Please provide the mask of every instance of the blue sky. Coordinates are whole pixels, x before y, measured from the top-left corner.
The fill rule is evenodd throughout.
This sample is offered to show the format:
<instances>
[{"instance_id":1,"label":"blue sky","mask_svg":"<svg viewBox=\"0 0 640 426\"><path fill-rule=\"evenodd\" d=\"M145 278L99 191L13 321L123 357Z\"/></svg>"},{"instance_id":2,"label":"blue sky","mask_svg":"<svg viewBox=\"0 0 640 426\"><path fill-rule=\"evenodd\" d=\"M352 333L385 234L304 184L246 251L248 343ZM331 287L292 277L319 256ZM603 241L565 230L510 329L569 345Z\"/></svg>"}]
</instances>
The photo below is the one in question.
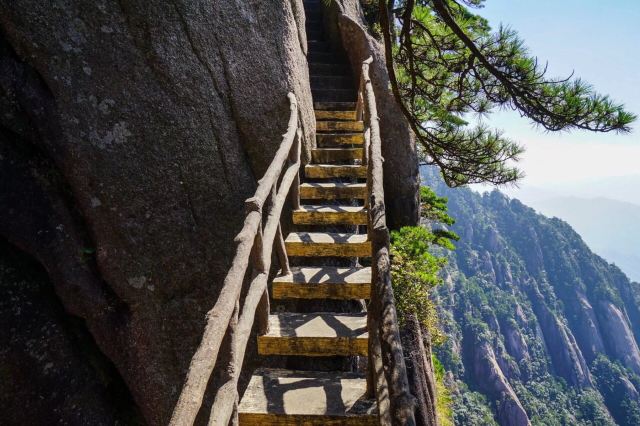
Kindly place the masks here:
<instances>
[{"instance_id":1,"label":"blue sky","mask_svg":"<svg viewBox=\"0 0 640 426\"><path fill-rule=\"evenodd\" d=\"M624 103L629 111L640 114L640 0L605 1L601 0L486 0L485 7L476 11L488 19L495 29L500 23L517 30L534 56L549 64L549 77L565 77L575 70L575 75L592 84L599 92L609 94L614 100ZM536 127L513 111L501 111L490 115L487 120L492 126L503 129L507 136L522 143L527 149L520 164L527 177L520 183L524 186L550 187L559 181L584 181L613 176L640 175L640 122L634 124L635 130L628 135L598 134L582 131L550 133Z\"/></svg>"}]
</instances>

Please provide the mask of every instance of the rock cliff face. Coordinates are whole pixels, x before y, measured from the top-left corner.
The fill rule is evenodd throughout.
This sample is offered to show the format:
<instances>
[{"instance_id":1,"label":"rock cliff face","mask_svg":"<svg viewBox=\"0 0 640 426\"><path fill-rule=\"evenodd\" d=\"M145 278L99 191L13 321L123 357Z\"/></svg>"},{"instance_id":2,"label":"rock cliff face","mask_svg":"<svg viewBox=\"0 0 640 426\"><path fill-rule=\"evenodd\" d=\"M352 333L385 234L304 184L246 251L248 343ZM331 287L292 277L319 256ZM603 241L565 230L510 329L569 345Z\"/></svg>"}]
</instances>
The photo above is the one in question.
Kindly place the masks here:
<instances>
[{"instance_id":1,"label":"rock cliff face","mask_svg":"<svg viewBox=\"0 0 640 426\"><path fill-rule=\"evenodd\" d=\"M441 195L448 197L450 213L457 221L453 229L463 237L449 260L447 284L438 290L439 303L442 309L442 324L451 339L434 352L452 374L457 392L454 406L457 424L488 424L483 418L487 406L492 410L494 420L501 425L538 424L610 424L633 425L640 423L638 348L637 300L640 295L639 285L629 281L619 269L592 253L577 234L564 222L539 215L516 200L511 200L498 192L480 195L468 189L447 189L432 169L422 170L425 181Z\"/></svg>"},{"instance_id":2,"label":"rock cliff face","mask_svg":"<svg viewBox=\"0 0 640 426\"><path fill-rule=\"evenodd\" d=\"M502 369L499 364L492 348L487 342L481 342L472 349L474 354L472 358L473 368L473 374L483 392L488 393L496 402L497 409L496 416L501 424L524 426L531 424L527 415L521 403L504 374Z\"/></svg>"},{"instance_id":3,"label":"rock cliff face","mask_svg":"<svg viewBox=\"0 0 640 426\"><path fill-rule=\"evenodd\" d=\"M0 3L0 238L44 267L52 301L96 343L91 347L115 367L110 369L147 424L166 424L179 391L188 363L201 336L205 312L213 305L233 254L233 238L241 227L244 204L273 157L289 118L288 91L297 94L303 138L303 158L307 161L316 137L308 71L304 9L301 0L252 1L81 1L45 2L18 0ZM358 71L362 58L374 53L379 64L373 71L382 122L389 221L392 226L417 222L417 165L411 136L386 88L379 45L354 25L360 18L357 1L344 1L339 34L355 47L349 53ZM108 401L103 403L105 424L115 416ZM60 339L69 338L67 328L60 328Z\"/></svg>"},{"instance_id":4,"label":"rock cliff face","mask_svg":"<svg viewBox=\"0 0 640 426\"><path fill-rule=\"evenodd\" d=\"M289 118L288 91L297 94L306 156L314 138L314 122L308 74L302 2L298 0L265 1L152 1L42 2L19 0L0 4L0 236L26 252L44 266L65 310L83 321L99 348L115 365L148 423L165 425L204 324L204 313L212 306L233 253L232 239L241 227L243 201L250 196L278 146Z\"/></svg>"},{"instance_id":5,"label":"rock cliff face","mask_svg":"<svg viewBox=\"0 0 640 426\"><path fill-rule=\"evenodd\" d=\"M45 271L28 256L3 241L0 245L0 321L3 325L0 329L0 371L4 379L0 384L0 405L2 409L2 423L6 425L89 424L111 425L120 423L137 424L139 418L128 391L115 372L112 364L100 353L92 339L78 320L69 319L53 293L53 289Z\"/></svg>"}]
</instances>

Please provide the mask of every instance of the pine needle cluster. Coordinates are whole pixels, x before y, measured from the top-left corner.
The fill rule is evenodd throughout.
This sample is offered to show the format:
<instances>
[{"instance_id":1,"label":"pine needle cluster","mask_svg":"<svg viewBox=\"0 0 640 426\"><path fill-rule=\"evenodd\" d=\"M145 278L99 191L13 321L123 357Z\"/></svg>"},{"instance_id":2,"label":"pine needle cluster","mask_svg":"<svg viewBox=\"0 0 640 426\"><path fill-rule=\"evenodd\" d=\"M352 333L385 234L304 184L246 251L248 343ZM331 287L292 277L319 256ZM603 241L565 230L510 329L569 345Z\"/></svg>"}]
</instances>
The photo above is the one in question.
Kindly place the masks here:
<instances>
[{"instance_id":1,"label":"pine needle cluster","mask_svg":"<svg viewBox=\"0 0 640 426\"><path fill-rule=\"evenodd\" d=\"M497 108L512 108L536 125L550 131L581 129L597 132L630 132L630 123L637 118L607 96L597 93L590 85L578 78L555 79L547 77L547 65L539 62L527 49L523 41L514 30L502 26L493 31L486 19L472 12L473 8L482 7L484 0L379 0L378 16L385 47L392 88L415 133L425 161L439 166L448 185L453 186L482 182L501 184L516 181L522 174L514 165L523 150L519 144L504 136L502 132L483 124L471 124L467 118L471 115L485 116Z\"/></svg>"}]
</instances>

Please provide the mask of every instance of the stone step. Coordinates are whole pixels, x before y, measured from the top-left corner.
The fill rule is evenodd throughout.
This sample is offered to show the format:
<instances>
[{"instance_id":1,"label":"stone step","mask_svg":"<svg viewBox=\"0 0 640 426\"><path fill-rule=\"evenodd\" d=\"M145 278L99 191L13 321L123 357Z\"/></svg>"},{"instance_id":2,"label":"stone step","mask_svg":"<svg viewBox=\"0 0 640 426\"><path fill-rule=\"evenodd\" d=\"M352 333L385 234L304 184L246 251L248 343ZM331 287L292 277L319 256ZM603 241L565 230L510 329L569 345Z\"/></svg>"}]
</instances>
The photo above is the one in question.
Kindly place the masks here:
<instances>
[{"instance_id":1,"label":"stone step","mask_svg":"<svg viewBox=\"0 0 640 426\"><path fill-rule=\"evenodd\" d=\"M319 1L309 1L305 0L303 3L303 8L304 6L305 11L317 11L321 13L322 7L322 3Z\"/></svg>"},{"instance_id":2,"label":"stone step","mask_svg":"<svg viewBox=\"0 0 640 426\"><path fill-rule=\"evenodd\" d=\"M371 287L371 267L351 268L323 266L321 267L292 267L292 274L279 276L274 279L272 286L274 299L338 299L342 300L369 299Z\"/></svg>"},{"instance_id":3,"label":"stone step","mask_svg":"<svg viewBox=\"0 0 640 426\"><path fill-rule=\"evenodd\" d=\"M355 85L354 85L352 77L347 75L339 76L341 75L317 75L310 77L310 81L312 90L320 90L324 89L337 88L345 90L349 89L354 90Z\"/></svg>"},{"instance_id":4,"label":"stone step","mask_svg":"<svg viewBox=\"0 0 640 426\"><path fill-rule=\"evenodd\" d=\"M337 111L319 110L315 110L315 116L316 120L344 120L348 121L350 120L355 121L357 116L355 110L351 111Z\"/></svg>"},{"instance_id":5,"label":"stone step","mask_svg":"<svg viewBox=\"0 0 640 426\"><path fill-rule=\"evenodd\" d=\"M364 133L316 133L316 141L318 145L334 146L337 145L362 145L364 142Z\"/></svg>"},{"instance_id":6,"label":"stone step","mask_svg":"<svg viewBox=\"0 0 640 426\"><path fill-rule=\"evenodd\" d=\"M323 257L371 257L371 244L366 234L336 233L310 232L293 232L288 235L285 241L286 250L289 256L295 256L308 257L312 256Z\"/></svg>"},{"instance_id":7,"label":"stone step","mask_svg":"<svg viewBox=\"0 0 640 426\"><path fill-rule=\"evenodd\" d=\"M269 330L267 334L258 336L258 354L266 355L325 356L350 356L355 355L366 356L368 352L367 313L340 314L336 313L280 313L273 315L269 315Z\"/></svg>"},{"instance_id":8,"label":"stone step","mask_svg":"<svg viewBox=\"0 0 640 426\"><path fill-rule=\"evenodd\" d=\"M324 32L322 28L307 28L306 30L307 38L313 40L324 40Z\"/></svg>"},{"instance_id":9,"label":"stone step","mask_svg":"<svg viewBox=\"0 0 640 426\"><path fill-rule=\"evenodd\" d=\"M323 13L322 3L306 3L305 1L304 6L305 16L306 20L315 20L322 19Z\"/></svg>"},{"instance_id":10,"label":"stone step","mask_svg":"<svg viewBox=\"0 0 640 426\"><path fill-rule=\"evenodd\" d=\"M377 413L375 400L366 399L366 379L363 374L344 372L329 372L297 371L274 369L259 369L253 374L238 408L239 424L251 426L301 425L312 426L371 426L380 424Z\"/></svg>"},{"instance_id":11,"label":"stone step","mask_svg":"<svg viewBox=\"0 0 640 426\"><path fill-rule=\"evenodd\" d=\"M350 75L350 69L347 63L319 63L309 62L310 75ZM317 39L321 41L324 39Z\"/></svg>"},{"instance_id":12,"label":"stone step","mask_svg":"<svg viewBox=\"0 0 640 426\"><path fill-rule=\"evenodd\" d=\"M337 63L342 63L345 59L339 55L338 55L333 51L315 51L309 51L307 58L309 62L318 63L326 63L330 64Z\"/></svg>"},{"instance_id":13,"label":"stone step","mask_svg":"<svg viewBox=\"0 0 640 426\"><path fill-rule=\"evenodd\" d=\"M331 50L331 46L329 42L325 41L311 40L307 40L309 51L327 51Z\"/></svg>"},{"instance_id":14,"label":"stone step","mask_svg":"<svg viewBox=\"0 0 640 426\"><path fill-rule=\"evenodd\" d=\"M293 211L293 223L299 225L366 225L368 222L368 212L364 207L358 206L315 205L303 205L298 209Z\"/></svg>"},{"instance_id":15,"label":"stone step","mask_svg":"<svg viewBox=\"0 0 640 426\"><path fill-rule=\"evenodd\" d=\"M356 132L360 132L364 131L364 123L361 121L317 121L316 126L316 131L323 132L343 131Z\"/></svg>"},{"instance_id":16,"label":"stone step","mask_svg":"<svg viewBox=\"0 0 640 426\"><path fill-rule=\"evenodd\" d=\"M341 178L367 178L367 167L360 165L342 165L320 164L310 164L305 166L305 176L308 178L318 179Z\"/></svg>"},{"instance_id":17,"label":"stone step","mask_svg":"<svg viewBox=\"0 0 640 426\"><path fill-rule=\"evenodd\" d=\"M354 199L364 200L367 196L367 188L365 183L326 183L304 183L300 185L300 195L301 199L312 200L318 200L316 199L327 200Z\"/></svg>"},{"instance_id":18,"label":"stone step","mask_svg":"<svg viewBox=\"0 0 640 426\"><path fill-rule=\"evenodd\" d=\"M351 88L344 89L336 88L312 89L312 97L315 102L355 102L357 98L357 93L355 89Z\"/></svg>"},{"instance_id":19,"label":"stone step","mask_svg":"<svg viewBox=\"0 0 640 426\"><path fill-rule=\"evenodd\" d=\"M351 160L361 160L363 157L363 148L317 148L312 150L312 161L315 163L332 163Z\"/></svg>"},{"instance_id":20,"label":"stone step","mask_svg":"<svg viewBox=\"0 0 640 426\"><path fill-rule=\"evenodd\" d=\"M339 111L356 110L356 102L320 102L316 101L314 104L314 108L316 111L319 110L336 111L341 110Z\"/></svg>"},{"instance_id":21,"label":"stone step","mask_svg":"<svg viewBox=\"0 0 640 426\"><path fill-rule=\"evenodd\" d=\"M322 17L322 8L320 4L304 4L305 16L306 19L317 19Z\"/></svg>"}]
</instances>

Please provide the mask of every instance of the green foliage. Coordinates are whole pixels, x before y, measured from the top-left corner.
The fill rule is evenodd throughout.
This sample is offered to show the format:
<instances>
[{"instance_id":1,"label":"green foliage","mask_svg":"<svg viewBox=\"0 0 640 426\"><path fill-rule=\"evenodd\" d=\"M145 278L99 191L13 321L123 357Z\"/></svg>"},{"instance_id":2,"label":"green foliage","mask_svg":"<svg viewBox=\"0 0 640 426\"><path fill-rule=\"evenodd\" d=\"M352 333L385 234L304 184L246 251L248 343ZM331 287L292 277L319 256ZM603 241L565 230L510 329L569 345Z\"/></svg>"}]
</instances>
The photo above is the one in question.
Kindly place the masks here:
<instances>
[{"instance_id":1,"label":"green foliage","mask_svg":"<svg viewBox=\"0 0 640 426\"><path fill-rule=\"evenodd\" d=\"M478 392L470 391L466 385L461 382L457 382L458 392L453 393L453 410L454 424L461 426L499 426L495 420L491 409L490 404L485 396Z\"/></svg>"},{"instance_id":2,"label":"green foliage","mask_svg":"<svg viewBox=\"0 0 640 426\"><path fill-rule=\"evenodd\" d=\"M424 187L421 190L421 204L425 226L404 227L391 233L391 254L392 258L391 271L396 305L401 323L407 315L415 315L417 319L429 332L434 343L439 343L443 342L443 336L437 325L437 315L436 308L430 297L430 291L442 281L438 273L446 263L446 258L437 256L432 253L433 246L448 249L454 249L452 240L457 240L458 236L454 233L445 229L430 229L426 226L452 225L454 221L446 212L446 199L437 196L431 189Z\"/></svg>"},{"instance_id":3,"label":"green foliage","mask_svg":"<svg viewBox=\"0 0 640 426\"><path fill-rule=\"evenodd\" d=\"M371 32L376 38L381 39L381 34L379 20L378 0L361 0L360 2L366 23L368 27Z\"/></svg>"},{"instance_id":4,"label":"green foliage","mask_svg":"<svg viewBox=\"0 0 640 426\"><path fill-rule=\"evenodd\" d=\"M448 225L453 225L455 221L447 212L447 198L438 196L429 186L422 186L420 189L421 215L424 219L441 223Z\"/></svg>"},{"instance_id":5,"label":"green foliage","mask_svg":"<svg viewBox=\"0 0 640 426\"><path fill-rule=\"evenodd\" d=\"M420 187L421 209L421 216L431 228L431 232L434 238L431 244L451 250L455 248L452 241L459 241L459 236L454 232L449 229L438 227L442 225L452 226L456 221L447 213L447 199L443 197L439 197L432 189L426 186Z\"/></svg>"},{"instance_id":6,"label":"green foliage","mask_svg":"<svg viewBox=\"0 0 640 426\"><path fill-rule=\"evenodd\" d=\"M405 317L411 314L415 315L419 322L429 330L433 341L437 343L442 341L443 337L437 326L437 318L435 306L429 297L431 289L440 283L442 279L437 275L446 262L446 259L437 257L429 252L430 246L437 237L425 228L420 226L414 227L404 227L397 231L393 231L391 235L392 244L391 249L392 261L391 268L392 280L397 309L399 313L400 321L403 322Z\"/></svg>"},{"instance_id":7,"label":"green foliage","mask_svg":"<svg viewBox=\"0 0 640 426\"><path fill-rule=\"evenodd\" d=\"M604 356L600 355L592 364L592 372L595 378L598 389L605 399L612 415L620 425L640 425L640 405L635 394L636 388L640 382L640 378L620 365L611 361Z\"/></svg>"},{"instance_id":8,"label":"green foliage","mask_svg":"<svg viewBox=\"0 0 640 426\"><path fill-rule=\"evenodd\" d=\"M432 362L434 366L434 370L436 382L436 393L437 397L436 402L436 411L440 426L453 426L453 411L452 409L453 401L450 390L445 383L445 370L443 366L436 356L432 354Z\"/></svg>"},{"instance_id":9,"label":"green foliage","mask_svg":"<svg viewBox=\"0 0 640 426\"><path fill-rule=\"evenodd\" d=\"M513 108L542 128L552 131L578 129L602 132L627 132L635 116L607 97L594 92L590 85L577 78L551 79L546 76L546 67L530 54L518 34L510 28L500 27L494 32L485 18L475 14L467 7L481 7L483 0L431 0L397 1L379 0L380 22L384 37L392 86L418 138L426 162L440 167L447 183L452 186L475 182L507 183L517 179L522 175L510 162L517 161L523 149L498 131L483 124L472 126L465 118L470 114L484 116L497 108ZM394 14L389 17L389 7L398 4Z\"/></svg>"}]
</instances>

